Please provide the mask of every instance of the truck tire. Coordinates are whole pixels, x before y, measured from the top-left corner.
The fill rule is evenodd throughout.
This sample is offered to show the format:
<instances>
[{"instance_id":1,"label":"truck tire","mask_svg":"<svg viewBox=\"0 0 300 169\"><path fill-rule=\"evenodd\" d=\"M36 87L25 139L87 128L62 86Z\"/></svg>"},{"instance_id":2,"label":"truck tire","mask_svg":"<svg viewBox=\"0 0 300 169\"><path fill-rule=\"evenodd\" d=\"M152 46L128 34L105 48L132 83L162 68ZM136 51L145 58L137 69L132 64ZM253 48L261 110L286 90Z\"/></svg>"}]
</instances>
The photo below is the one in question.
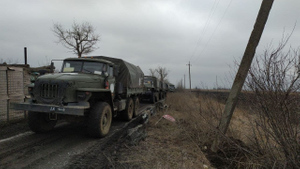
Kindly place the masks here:
<instances>
[{"instance_id":1,"label":"truck tire","mask_svg":"<svg viewBox=\"0 0 300 169\"><path fill-rule=\"evenodd\" d=\"M154 93L152 93L150 97L150 102L154 104L156 102L156 98Z\"/></svg>"},{"instance_id":2,"label":"truck tire","mask_svg":"<svg viewBox=\"0 0 300 169\"><path fill-rule=\"evenodd\" d=\"M123 119L126 121L130 121L132 119L134 110L134 105L133 100L132 98L128 98L126 103L126 107L124 111L122 113Z\"/></svg>"},{"instance_id":3,"label":"truck tire","mask_svg":"<svg viewBox=\"0 0 300 169\"><path fill-rule=\"evenodd\" d=\"M133 117L136 117L138 114L139 104L140 106L139 98L137 97L135 97L133 101L134 101L134 106Z\"/></svg>"},{"instance_id":4,"label":"truck tire","mask_svg":"<svg viewBox=\"0 0 300 169\"><path fill-rule=\"evenodd\" d=\"M159 100L162 100L162 96L163 98L162 94L163 95L161 91L159 94Z\"/></svg>"},{"instance_id":5,"label":"truck tire","mask_svg":"<svg viewBox=\"0 0 300 169\"><path fill-rule=\"evenodd\" d=\"M112 118L112 111L110 105L104 102L98 102L92 107L89 113L88 122L87 126L88 134L93 137L100 138L101 138L107 135L109 132L111 126Z\"/></svg>"},{"instance_id":6,"label":"truck tire","mask_svg":"<svg viewBox=\"0 0 300 169\"><path fill-rule=\"evenodd\" d=\"M32 131L37 133L41 133L49 131L53 129L57 122L57 120L50 120L49 118L49 114L45 113L44 113L29 111L28 114L28 123L29 127Z\"/></svg>"},{"instance_id":7,"label":"truck tire","mask_svg":"<svg viewBox=\"0 0 300 169\"><path fill-rule=\"evenodd\" d=\"M165 99L165 92L163 92L162 95L162 99Z\"/></svg>"}]
</instances>

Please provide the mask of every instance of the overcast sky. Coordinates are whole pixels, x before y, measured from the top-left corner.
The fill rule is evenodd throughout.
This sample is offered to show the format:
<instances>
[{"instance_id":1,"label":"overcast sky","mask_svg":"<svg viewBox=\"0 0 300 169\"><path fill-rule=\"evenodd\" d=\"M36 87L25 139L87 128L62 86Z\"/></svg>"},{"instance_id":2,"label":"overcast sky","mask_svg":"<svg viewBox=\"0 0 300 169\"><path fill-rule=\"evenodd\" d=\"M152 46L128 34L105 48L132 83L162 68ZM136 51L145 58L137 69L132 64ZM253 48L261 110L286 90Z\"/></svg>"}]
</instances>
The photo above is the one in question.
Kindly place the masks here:
<instances>
[{"instance_id":1,"label":"overcast sky","mask_svg":"<svg viewBox=\"0 0 300 169\"><path fill-rule=\"evenodd\" d=\"M78 23L87 22L94 26L101 39L97 46L100 47L89 56L103 55L120 58L140 66L145 74L149 74L149 68L155 69L159 66L165 67L169 72L168 78L171 83L177 84L186 77L186 87L188 87L188 63L191 62L192 87L211 88L216 87L216 80L219 86L231 86L232 80L230 76L234 60L240 60L243 54L253 27L262 0L83 0L0 0L0 60L12 63L24 63L24 46L28 51L28 63L32 68L49 64L51 59L61 59L76 56L61 45L56 43L57 39L51 30L54 23L59 23L69 29L74 21ZM260 54L271 42L275 47L281 39L284 32L289 34L297 24L289 43L295 48L300 47L300 23L296 24L300 17L300 0L275 0L271 12L258 48L256 53Z\"/></svg>"}]
</instances>

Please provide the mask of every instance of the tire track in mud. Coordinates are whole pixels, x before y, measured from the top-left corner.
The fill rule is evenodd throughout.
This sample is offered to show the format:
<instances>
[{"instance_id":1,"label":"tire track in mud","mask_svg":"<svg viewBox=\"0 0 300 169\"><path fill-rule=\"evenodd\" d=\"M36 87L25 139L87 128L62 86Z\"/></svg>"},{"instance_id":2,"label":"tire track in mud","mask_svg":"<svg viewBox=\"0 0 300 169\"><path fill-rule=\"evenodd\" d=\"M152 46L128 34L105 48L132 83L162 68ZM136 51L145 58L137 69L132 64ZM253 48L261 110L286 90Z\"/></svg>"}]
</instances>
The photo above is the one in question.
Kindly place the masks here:
<instances>
[{"instance_id":1,"label":"tire track in mud","mask_svg":"<svg viewBox=\"0 0 300 169\"><path fill-rule=\"evenodd\" d=\"M65 123L57 125L53 131L42 134L38 134L27 132L16 137L0 140L0 168L6 169L13 168L62 168L71 168L67 166L88 166L88 164L76 165L78 161L76 157L93 158L93 157L87 155L94 149L102 147L103 149L112 142L118 141L118 138L114 135L117 133L121 134L129 124L119 120L115 120L112 125L110 133L107 137L100 139L95 139L86 135L86 127L82 125L76 125ZM139 110L142 111L150 105L145 105Z\"/></svg>"},{"instance_id":2,"label":"tire track in mud","mask_svg":"<svg viewBox=\"0 0 300 169\"><path fill-rule=\"evenodd\" d=\"M44 159L52 152L56 150L56 148L61 149L65 144L72 143L67 139L74 137L74 131L72 134L71 129L75 127L64 126L60 126L56 128L52 131L48 133L40 134L32 134L17 138L13 140L10 140L0 143L0 157L1 161L0 162L0 168L23 168L31 164L35 161Z\"/></svg>"}]
</instances>

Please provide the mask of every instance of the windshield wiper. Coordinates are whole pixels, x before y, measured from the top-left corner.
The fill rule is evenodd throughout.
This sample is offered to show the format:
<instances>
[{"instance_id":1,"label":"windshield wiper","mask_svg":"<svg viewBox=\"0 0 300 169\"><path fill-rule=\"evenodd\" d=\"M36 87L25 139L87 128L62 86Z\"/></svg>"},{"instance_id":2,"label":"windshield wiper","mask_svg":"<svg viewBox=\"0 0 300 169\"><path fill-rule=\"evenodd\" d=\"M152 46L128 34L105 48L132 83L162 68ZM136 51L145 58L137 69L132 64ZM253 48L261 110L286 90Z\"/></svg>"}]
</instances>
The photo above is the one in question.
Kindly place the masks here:
<instances>
[{"instance_id":1,"label":"windshield wiper","mask_svg":"<svg viewBox=\"0 0 300 169\"><path fill-rule=\"evenodd\" d=\"M93 73L93 72L87 69L83 68L84 71L87 71L84 73L88 72L89 73Z\"/></svg>"}]
</instances>

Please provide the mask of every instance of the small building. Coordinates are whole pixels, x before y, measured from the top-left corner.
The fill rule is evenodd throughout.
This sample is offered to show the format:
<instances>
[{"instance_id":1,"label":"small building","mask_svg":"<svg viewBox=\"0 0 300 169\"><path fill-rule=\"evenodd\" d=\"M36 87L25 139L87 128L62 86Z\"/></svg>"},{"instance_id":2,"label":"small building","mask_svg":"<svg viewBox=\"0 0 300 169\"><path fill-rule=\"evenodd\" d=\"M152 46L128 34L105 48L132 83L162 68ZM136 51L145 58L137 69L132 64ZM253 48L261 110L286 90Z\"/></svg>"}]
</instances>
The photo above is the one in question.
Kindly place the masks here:
<instances>
[{"instance_id":1,"label":"small building","mask_svg":"<svg viewBox=\"0 0 300 169\"><path fill-rule=\"evenodd\" d=\"M0 126L6 122L18 120L26 118L26 112L23 111L10 109L10 103L13 102L23 102L25 98L25 97L28 93L27 87L30 83L31 75L34 72L38 72L39 74L50 73L51 71L51 66L47 66L35 68L30 68L30 66L28 65L15 64L11 65L5 64L0 64Z\"/></svg>"}]
</instances>

